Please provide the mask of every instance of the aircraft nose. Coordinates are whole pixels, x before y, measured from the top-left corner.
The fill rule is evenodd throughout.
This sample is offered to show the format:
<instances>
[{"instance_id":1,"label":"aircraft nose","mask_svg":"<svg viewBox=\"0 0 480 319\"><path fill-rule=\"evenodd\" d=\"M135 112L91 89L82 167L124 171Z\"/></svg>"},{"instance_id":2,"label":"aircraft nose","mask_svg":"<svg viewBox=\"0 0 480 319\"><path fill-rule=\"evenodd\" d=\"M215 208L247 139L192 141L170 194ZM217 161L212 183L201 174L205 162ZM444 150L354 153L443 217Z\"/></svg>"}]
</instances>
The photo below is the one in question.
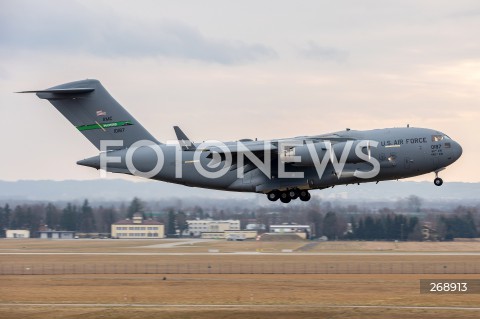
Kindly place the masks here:
<instances>
[{"instance_id":1,"label":"aircraft nose","mask_svg":"<svg viewBox=\"0 0 480 319\"><path fill-rule=\"evenodd\" d=\"M454 147L455 153L455 160L459 159L461 156L463 152L463 150L461 146L458 142L454 142L455 148Z\"/></svg>"}]
</instances>

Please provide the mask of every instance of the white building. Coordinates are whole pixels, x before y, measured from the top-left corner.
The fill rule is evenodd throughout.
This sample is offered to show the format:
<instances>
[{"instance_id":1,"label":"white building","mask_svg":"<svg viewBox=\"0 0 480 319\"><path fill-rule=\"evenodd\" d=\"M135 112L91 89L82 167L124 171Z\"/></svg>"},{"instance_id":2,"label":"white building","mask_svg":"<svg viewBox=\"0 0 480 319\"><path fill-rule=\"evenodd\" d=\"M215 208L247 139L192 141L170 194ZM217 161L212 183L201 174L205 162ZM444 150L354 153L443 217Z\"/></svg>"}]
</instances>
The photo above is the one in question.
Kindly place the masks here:
<instances>
[{"instance_id":1,"label":"white building","mask_svg":"<svg viewBox=\"0 0 480 319\"><path fill-rule=\"evenodd\" d=\"M224 232L230 230L240 230L240 220L188 220L188 231L191 236L200 236L204 232Z\"/></svg>"},{"instance_id":2,"label":"white building","mask_svg":"<svg viewBox=\"0 0 480 319\"><path fill-rule=\"evenodd\" d=\"M312 228L308 225L288 224L283 224L281 225L270 225L270 232L275 233L289 233L306 232L310 233L310 228Z\"/></svg>"},{"instance_id":3,"label":"white building","mask_svg":"<svg viewBox=\"0 0 480 319\"><path fill-rule=\"evenodd\" d=\"M245 228L247 230L251 230L264 231L266 230L266 226L265 224L249 223L251 224L247 224Z\"/></svg>"},{"instance_id":4,"label":"white building","mask_svg":"<svg viewBox=\"0 0 480 319\"><path fill-rule=\"evenodd\" d=\"M29 238L30 236L30 231L28 230L6 230L6 238Z\"/></svg>"},{"instance_id":5,"label":"white building","mask_svg":"<svg viewBox=\"0 0 480 319\"><path fill-rule=\"evenodd\" d=\"M111 225L111 234L112 238L133 239L147 239L164 238L164 225L157 221L149 219L144 221L142 214L137 213L130 219L121 220Z\"/></svg>"},{"instance_id":6,"label":"white building","mask_svg":"<svg viewBox=\"0 0 480 319\"><path fill-rule=\"evenodd\" d=\"M204 239L222 239L231 240L235 241L240 240L254 239L257 237L258 233L257 231L247 230L227 230L223 232L204 232L201 234L201 238Z\"/></svg>"},{"instance_id":7,"label":"white building","mask_svg":"<svg viewBox=\"0 0 480 319\"><path fill-rule=\"evenodd\" d=\"M73 231L58 231L50 230L47 230L43 231L39 231L39 237L43 239L74 239L75 237L75 232Z\"/></svg>"},{"instance_id":8,"label":"white building","mask_svg":"<svg viewBox=\"0 0 480 319\"><path fill-rule=\"evenodd\" d=\"M270 233L278 234L285 233L291 234L293 233L305 239L310 237L311 232L311 228L309 225L287 224L282 224L280 225L270 225Z\"/></svg>"}]
</instances>

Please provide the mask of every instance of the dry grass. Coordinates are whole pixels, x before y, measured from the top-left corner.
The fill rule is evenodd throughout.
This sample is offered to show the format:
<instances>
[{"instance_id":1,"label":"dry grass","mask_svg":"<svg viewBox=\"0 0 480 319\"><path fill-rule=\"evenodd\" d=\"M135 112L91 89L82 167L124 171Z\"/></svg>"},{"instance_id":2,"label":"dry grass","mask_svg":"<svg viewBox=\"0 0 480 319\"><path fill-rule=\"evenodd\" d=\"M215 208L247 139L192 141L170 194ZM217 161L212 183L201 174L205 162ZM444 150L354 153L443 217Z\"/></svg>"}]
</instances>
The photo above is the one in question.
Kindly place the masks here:
<instances>
[{"instance_id":1,"label":"dry grass","mask_svg":"<svg viewBox=\"0 0 480 319\"><path fill-rule=\"evenodd\" d=\"M5 303L66 303L111 304L109 303L212 305L218 304L247 305L390 305L433 306L440 304L444 306L478 306L478 295L425 295L419 293L419 279L424 278L442 278L442 275L271 275L189 275L64 275L48 276L2 276L2 285L0 289L0 302ZM457 278L462 279L479 277L474 275L448 275L452 279Z\"/></svg>"},{"instance_id":2,"label":"dry grass","mask_svg":"<svg viewBox=\"0 0 480 319\"><path fill-rule=\"evenodd\" d=\"M140 319L160 318L165 319L234 319L247 318L252 319L265 318L288 319L298 318L307 319L332 318L351 319L366 318L373 319L384 318L395 319L416 318L420 319L431 318L440 319L463 318L477 319L479 314L474 311L446 311L439 309L378 309L352 308L300 307L293 306L285 309L259 308L247 309L243 308L217 308L213 309L205 307L192 308L170 307L158 307L140 308L126 307L122 308L104 307L87 308L83 307L70 307L66 308L45 306L41 307L24 307L20 309L12 307L0 307L0 318L10 319L15 318L35 319L40 318L72 318L91 319L95 318Z\"/></svg>"},{"instance_id":3,"label":"dry grass","mask_svg":"<svg viewBox=\"0 0 480 319\"><path fill-rule=\"evenodd\" d=\"M333 251L338 252L347 251L351 252L356 251L356 252L369 251L376 252L380 251L395 252L480 252L480 242L398 242L392 242L380 241L376 242L354 241L333 241L329 242L321 242L310 250L312 252L326 252Z\"/></svg>"},{"instance_id":4,"label":"dry grass","mask_svg":"<svg viewBox=\"0 0 480 319\"><path fill-rule=\"evenodd\" d=\"M154 275L77 275L75 276L3 276L0 290L0 317L44 318L48 314L55 312L57 317L62 317L113 318L121 317L146 318L151 317L172 318L176 316L187 318L194 316L198 318L233 318L257 318L268 315L283 318L318 318L319 314L352 318L361 316L378 318L395 317L424 318L441 314L440 318L474 318L477 313L467 310L403 309L358 309L354 305L395 306L454 306L473 307L478 306L479 295L427 295L419 293L419 280L426 275L170 275L163 281L164 276ZM98 308L78 307L47 306L50 304L107 304ZM108 304L124 304L157 305L157 308L148 306L117 308ZM208 305L232 305L237 306L232 308L209 308ZM479 276L449 275L449 278L474 278ZM46 303L44 307L20 305L26 303ZM1 303L18 303L20 307L2 306ZM198 308L185 307L180 305L202 305ZM350 308L329 308L332 306L353 306ZM442 278L442 276L429 275L428 278ZM161 305L179 305L162 308Z\"/></svg>"},{"instance_id":5,"label":"dry grass","mask_svg":"<svg viewBox=\"0 0 480 319\"><path fill-rule=\"evenodd\" d=\"M198 275L76 275L0 276L0 318L202 318L323 318L478 318L478 312L463 309L359 308L354 305L391 306L433 306L478 307L480 303L480 295L431 295L419 293L419 280L423 278L478 278L478 275L397 275L377 274L347 275L257 275L208 274ZM480 264L480 256L378 255L275 255L267 254L243 256L230 254L222 255L148 255L140 256L118 255L78 255L0 255L0 264L83 263L112 263L119 264L152 263L233 263L246 262L254 264L271 263L335 263L353 265L388 263L403 264L463 262L470 264ZM185 247L163 248L137 248L144 246L167 243L163 241L91 240L67 241L35 240L0 240L0 252L139 252L184 252L185 249L200 252L216 249L223 251L256 251L260 244L271 249L300 249L305 242L283 243L229 242L222 241L203 242ZM475 247L467 243L402 243L397 251L430 251L437 247L442 251L475 251ZM395 243L333 242L319 244L308 251L327 251L342 247L346 252L357 248L361 251L377 251L375 247L387 247ZM96 307L82 307L77 304L92 304ZM214 307L214 305L229 305L224 307Z\"/></svg>"},{"instance_id":6,"label":"dry grass","mask_svg":"<svg viewBox=\"0 0 480 319\"><path fill-rule=\"evenodd\" d=\"M204 253L211 249L217 249L221 252L281 252L284 248L304 252L408 252L480 252L480 242L388 242L340 241L322 242L300 241L267 242L257 241L226 241L222 240L206 241L197 241L192 243L190 239L172 240L164 239L154 240L118 240L102 239L55 240L25 239L1 239L0 244L0 252L106 252L113 253L144 252L148 253L159 252L195 252ZM174 243L182 241L181 245L170 247L157 247L161 244Z\"/></svg>"}]
</instances>

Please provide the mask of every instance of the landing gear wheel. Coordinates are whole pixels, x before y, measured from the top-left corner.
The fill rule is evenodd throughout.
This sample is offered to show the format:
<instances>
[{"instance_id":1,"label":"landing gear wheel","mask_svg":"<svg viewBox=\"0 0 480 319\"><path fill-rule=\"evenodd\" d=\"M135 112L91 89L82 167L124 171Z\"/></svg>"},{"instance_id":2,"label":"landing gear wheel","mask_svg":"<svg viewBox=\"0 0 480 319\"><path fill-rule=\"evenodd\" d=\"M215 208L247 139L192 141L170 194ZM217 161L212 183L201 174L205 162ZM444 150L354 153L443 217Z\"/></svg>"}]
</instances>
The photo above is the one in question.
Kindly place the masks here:
<instances>
[{"instance_id":1,"label":"landing gear wheel","mask_svg":"<svg viewBox=\"0 0 480 319\"><path fill-rule=\"evenodd\" d=\"M277 201L279 199L280 195L279 191L275 190L273 191L272 191L267 194L267 198L271 201Z\"/></svg>"},{"instance_id":2,"label":"landing gear wheel","mask_svg":"<svg viewBox=\"0 0 480 319\"><path fill-rule=\"evenodd\" d=\"M285 198L280 198L280 201L283 203L289 203L291 200L291 198L289 197Z\"/></svg>"},{"instance_id":3,"label":"landing gear wheel","mask_svg":"<svg viewBox=\"0 0 480 319\"><path fill-rule=\"evenodd\" d=\"M289 203L291 201L291 197L289 196L289 192L287 191L285 191L280 193L280 199L282 203Z\"/></svg>"},{"instance_id":4,"label":"landing gear wheel","mask_svg":"<svg viewBox=\"0 0 480 319\"><path fill-rule=\"evenodd\" d=\"M442 179L438 177L438 173L446 168L444 167L436 170L435 171L435 175L434 184L437 186L441 186L443 184L443 180Z\"/></svg>"},{"instance_id":5,"label":"landing gear wheel","mask_svg":"<svg viewBox=\"0 0 480 319\"><path fill-rule=\"evenodd\" d=\"M443 180L440 178L438 177L434 179L434 184L437 186L441 186L443 184Z\"/></svg>"},{"instance_id":6,"label":"landing gear wheel","mask_svg":"<svg viewBox=\"0 0 480 319\"><path fill-rule=\"evenodd\" d=\"M297 199L299 196L299 191L296 189L292 189L288 191L289 197L293 200Z\"/></svg>"},{"instance_id":7,"label":"landing gear wheel","mask_svg":"<svg viewBox=\"0 0 480 319\"><path fill-rule=\"evenodd\" d=\"M311 197L310 193L306 190L301 190L299 193L300 200L303 201L308 201L312 198Z\"/></svg>"}]
</instances>

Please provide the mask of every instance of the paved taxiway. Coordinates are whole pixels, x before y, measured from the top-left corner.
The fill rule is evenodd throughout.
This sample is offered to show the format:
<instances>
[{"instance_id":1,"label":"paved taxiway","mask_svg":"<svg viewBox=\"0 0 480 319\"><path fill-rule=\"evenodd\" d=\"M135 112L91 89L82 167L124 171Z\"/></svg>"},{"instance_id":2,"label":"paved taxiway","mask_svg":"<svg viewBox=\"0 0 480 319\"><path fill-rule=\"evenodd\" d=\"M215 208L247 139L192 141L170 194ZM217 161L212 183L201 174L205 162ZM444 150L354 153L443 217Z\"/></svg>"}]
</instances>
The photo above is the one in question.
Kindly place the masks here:
<instances>
[{"instance_id":1,"label":"paved taxiway","mask_svg":"<svg viewBox=\"0 0 480 319\"><path fill-rule=\"evenodd\" d=\"M101 255L124 256L206 256L245 255L257 255L276 256L280 255L285 256L480 256L480 251L478 252L324 252L301 253L297 252L286 253L264 252L216 252L212 253L208 252L187 252L183 253L179 252L174 253L156 252L86 252L0 252L0 255Z\"/></svg>"}]
</instances>

